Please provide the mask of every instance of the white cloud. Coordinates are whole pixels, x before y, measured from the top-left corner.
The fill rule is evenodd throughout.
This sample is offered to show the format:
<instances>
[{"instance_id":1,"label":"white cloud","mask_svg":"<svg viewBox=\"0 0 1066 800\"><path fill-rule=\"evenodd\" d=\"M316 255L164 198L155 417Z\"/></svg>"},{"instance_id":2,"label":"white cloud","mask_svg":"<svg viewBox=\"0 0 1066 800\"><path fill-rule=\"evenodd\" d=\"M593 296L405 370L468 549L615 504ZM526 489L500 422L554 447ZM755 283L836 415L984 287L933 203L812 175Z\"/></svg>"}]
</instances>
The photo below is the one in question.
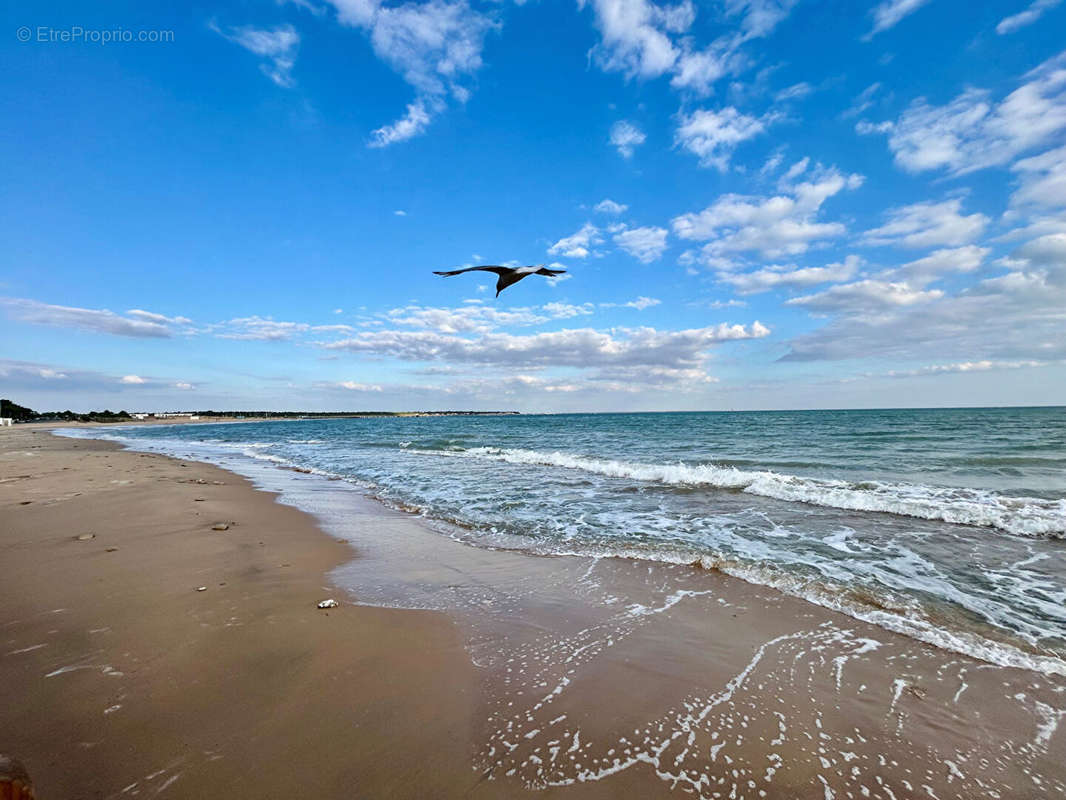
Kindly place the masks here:
<instances>
[{"instance_id":1,"label":"white cloud","mask_svg":"<svg viewBox=\"0 0 1066 800\"><path fill-rule=\"evenodd\" d=\"M956 198L936 203L932 202L918 203L890 210L886 214L888 221L885 225L866 231L863 236L864 243L871 245L884 245L891 244L912 248L922 248L946 245L957 246L973 241L982 233L989 221L988 217L979 213L963 216L960 212L962 200Z\"/></svg>"},{"instance_id":2,"label":"white cloud","mask_svg":"<svg viewBox=\"0 0 1066 800\"><path fill-rule=\"evenodd\" d=\"M407 106L406 114L394 122L373 131L371 135L370 147L381 148L399 142L405 141L422 134L428 126L431 120L431 115L426 106L426 101L420 99ZM436 110L440 108L439 104L435 104Z\"/></svg>"},{"instance_id":3,"label":"white cloud","mask_svg":"<svg viewBox=\"0 0 1066 800\"><path fill-rule=\"evenodd\" d=\"M1066 358L1066 338L1061 334L1066 327L1066 234L1051 234L1024 244L1002 262L1009 270L1003 274L987 278L950 296L935 298L904 283L897 299L914 296L915 302L894 307L883 303L879 310L840 296L809 301L807 307L841 314L827 325L793 340L787 360L825 360L865 358L921 360L952 359L968 362L991 361L1060 361Z\"/></svg>"},{"instance_id":4,"label":"white cloud","mask_svg":"<svg viewBox=\"0 0 1066 800\"><path fill-rule=\"evenodd\" d=\"M464 0L427 0L421 3L410 2L395 6L384 6L380 0L331 0L340 23L367 31L374 53L415 89L416 95L401 118L374 131L369 146L380 147L407 140L424 132L433 116L444 111L448 96L464 103L471 93L466 83L482 66L482 52L485 35L496 26L488 16L475 10Z\"/></svg>"},{"instance_id":5,"label":"white cloud","mask_svg":"<svg viewBox=\"0 0 1066 800\"><path fill-rule=\"evenodd\" d=\"M940 249L927 256L905 264L895 269L887 271L881 277L897 280L903 280L914 286L923 286L940 279L949 274L974 272L982 263L989 252L989 249L971 245L950 249Z\"/></svg>"},{"instance_id":6,"label":"white cloud","mask_svg":"<svg viewBox=\"0 0 1066 800\"><path fill-rule=\"evenodd\" d=\"M786 18L799 0L726 0L725 6L727 14L731 16L742 16L741 27L742 36L746 39L766 37L779 24Z\"/></svg>"},{"instance_id":7,"label":"white cloud","mask_svg":"<svg viewBox=\"0 0 1066 800\"><path fill-rule=\"evenodd\" d=\"M777 92L773 98L778 102L786 102L790 100L801 99L807 96L813 92L813 88L808 82L800 82Z\"/></svg>"},{"instance_id":8,"label":"white cloud","mask_svg":"<svg viewBox=\"0 0 1066 800\"><path fill-rule=\"evenodd\" d=\"M809 157L805 157L793 164L785 173L781 180L787 184L789 182L797 178L804 173L809 165L810 161Z\"/></svg>"},{"instance_id":9,"label":"white cloud","mask_svg":"<svg viewBox=\"0 0 1066 800\"><path fill-rule=\"evenodd\" d=\"M863 261L858 256L850 255L842 262L829 264L823 267L801 267L770 266L746 273L721 272L718 276L722 282L730 284L741 294L751 294L779 288L805 288L824 283L846 281L855 277Z\"/></svg>"},{"instance_id":10,"label":"white cloud","mask_svg":"<svg viewBox=\"0 0 1066 800\"><path fill-rule=\"evenodd\" d=\"M326 349L390 357L408 361L466 363L510 367L570 367L585 370L610 368L647 367L674 369L693 369L702 367L707 349L722 342L765 337L770 331L757 321L748 326L724 324L691 330L661 331L647 327L606 332L589 329L571 329L520 336L501 333L488 334L475 339L426 331L402 331L394 330L363 332L351 338L320 345Z\"/></svg>"},{"instance_id":11,"label":"white cloud","mask_svg":"<svg viewBox=\"0 0 1066 800\"><path fill-rule=\"evenodd\" d=\"M784 160L784 153L783 148L778 147L767 159L761 167L758 174L763 177L768 177L778 170Z\"/></svg>"},{"instance_id":12,"label":"white cloud","mask_svg":"<svg viewBox=\"0 0 1066 800\"><path fill-rule=\"evenodd\" d=\"M1021 153L1044 144L1066 129L1066 51L1042 64L1024 76L1026 82L997 104L991 100L990 91L974 88L968 89L944 106L932 106L923 99L916 100L901 116L897 122L878 125L860 123L857 129L860 133L884 132L888 134L888 144L897 164L909 172L945 169L951 174L960 175L988 167L1006 164Z\"/></svg>"},{"instance_id":13,"label":"white cloud","mask_svg":"<svg viewBox=\"0 0 1066 800\"><path fill-rule=\"evenodd\" d=\"M675 135L675 142L699 157L701 166L713 166L722 171L726 171L733 152L739 144L760 134L765 130L766 123L773 119L764 120L741 113L735 107L729 106L717 111L701 109L687 115L681 114L679 118L680 123Z\"/></svg>"},{"instance_id":14,"label":"white cloud","mask_svg":"<svg viewBox=\"0 0 1066 800\"><path fill-rule=\"evenodd\" d=\"M1058 6L1062 0L1034 0L1025 10L1005 18L998 23L996 30L998 34L1003 35L1013 33L1037 21L1045 12Z\"/></svg>"},{"instance_id":15,"label":"white cloud","mask_svg":"<svg viewBox=\"0 0 1066 800\"><path fill-rule=\"evenodd\" d=\"M191 320L182 316L170 317L160 314L139 309L132 309L126 312L127 316L134 317L144 321L166 325L192 325Z\"/></svg>"},{"instance_id":16,"label":"white cloud","mask_svg":"<svg viewBox=\"0 0 1066 800\"><path fill-rule=\"evenodd\" d=\"M858 282L833 286L823 292L791 299L786 301L786 305L802 306L815 311L832 311L864 314L868 312L880 310L885 307L906 306L938 299L944 295L941 290L925 290L915 289L905 282L896 283L867 279Z\"/></svg>"},{"instance_id":17,"label":"white cloud","mask_svg":"<svg viewBox=\"0 0 1066 800\"><path fill-rule=\"evenodd\" d=\"M862 39L869 42L876 34L893 27L902 19L925 5L930 0L883 0L872 12L874 19L873 27Z\"/></svg>"},{"instance_id":18,"label":"white cloud","mask_svg":"<svg viewBox=\"0 0 1066 800\"><path fill-rule=\"evenodd\" d=\"M133 375L124 377L87 370L30 362L0 359L0 377L5 390L30 395L28 405L36 406L33 393L49 398L48 403L54 402L61 408L65 407L72 401L86 403L87 393L94 392L98 398L106 398L101 404L113 402L116 392L141 391L159 387L159 382Z\"/></svg>"},{"instance_id":19,"label":"white cloud","mask_svg":"<svg viewBox=\"0 0 1066 800\"><path fill-rule=\"evenodd\" d=\"M873 99L883 85L879 82L875 82L862 91L855 99L850 107L840 114L842 118L848 118L857 116L872 107L874 101Z\"/></svg>"},{"instance_id":20,"label":"white cloud","mask_svg":"<svg viewBox=\"0 0 1066 800\"><path fill-rule=\"evenodd\" d=\"M970 361L942 364L928 365L914 370L898 371L894 370L884 374L890 377L911 377L952 373L966 373L1029 368L1045 366L1047 362L1029 360L1017 361L1001 361L984 360L980 361Z\"/></svg>"},{"instance_id":21,"label":"white cloud","mask_svg":"<svg viewBox=\"0 0 1066 800\"><path fill-rule=\"evenodd\" d=\"M602 39L592 53L603 70L621 72L630 77L652 78L662 75L673 67L678 57L678 51L669 34L687 30L695 17L695 8L686 0L677 6L665 7L643 0L591 0Z\"/></svg>"},{"instance_id":22,"label":"white cloud","mask_svg":"<svg viewBox=\"0 0 1066 800\"><path fill-rule=\"evenodd\" d=\"M382 392L382 386L374 384L368 384L352 381L344 381L336 384L338 387L346 389L350 391L365 392Z\"/></svg>"},{"instance_id":23,"label":"white cloud","mask_svg":"<svg viewBox=\"0 0 1066 800\"><path fill-rule=\"evenodd\" d=\"M1011 169L1020 175L1019 187L1011 196L1010 200L1012 207L1025 206L1034 206L1050 208L1066 207L1066 145L1016 162Z\"/></svg>"},{"instance_id":24,"label":"white cloud","mask_svg":"<svg viewBox=\"0 0 1066 800\"><path fill-rule=\"evenodd\" d=\"M666 242L668 231L662 227L648 227L626 228L615 233L613 237L615 243L622 249L643 263L648 264L660 258L667 247Z\"/></svg>"},{"instance_id":25,"label":"white cloud","mask_svg":"<svg viewBox=\"0 0 1066 800\"><path fill-rule=\"evenodd\" d=\"M595 307L590 303L576 305L558 302L551 302L538 307L522 307L502 309L476 301L468 301L465 305L452 308L411 305L390 310L383 315L383 319L389 324L450 334L471 333L486 333L502 327L523 327L539 325L554 320L568 319L593 313ZM314 331L324 331L329 327L343 327L349 332L355 331L347 326L315 326Z\"/></svg>"},{"instance_id":26,"label":"white cloud","mask_svg":"<svg viewBox=\"0 0 1066 800\"><path fill-rule=\"evenodd\" d=\"M662 304L659 299L640 296L635 300L627 302L623 304L626 307L630 307L638 310L642 310Z\"/></svg>"},{"instance_id":27,"label":"white cloud","mask_svg":"<svg viewBox=\"0 0 1066 800\"><path fill-rule=\"evenodd\" d=\"M733 253L758 252L767 257L773 258L804 253L815 243L844 235L844 224L817 222L817 215L825 200L846 189L856 189L863 183L862 175L845 176L836 170L818 167L810 180L788 188L788 193L771 197L755 197L731 194L723 195L712 205L700 212L683 214L673 219L671 224L676 235L683 239L709 242L701 251L704 262L720 268L728 265L728 257Z\"/></svg>"},{"instance_id":28,"label":"white cloud","mask_svg":"<svg viewBox=\"0 0 1066 800\"><path fill-rule=\"evenodd\" d=\"M15 298L0 298L0 305L8 310L9 315L20 321L56 327L71 328L92 332L137 338L165 338L173 335L172 323L189 322L183 317L171 318L138 310L131 311L124 317L108 310L89 309L46 304L29 299Z\"/></svg>"},{"instance_id":29,"label":"white cloud","mask_svg":"<svg viewBox=\"0 0 1066 800\"><path fill-rule=\"evenodd\" d=\"M403 217L407 216L407 212L403 210L394 210L393 215Z\"/></svg>"},{"instance_id":30,"label":"white cloud","mask_svg":"<svg viewBox=\"0 0 1066 800\"><path fill-rule=\"evenodd\" d=\"M696 49L690 32L696 15L696 6L689 0L682 0L674 5L662 5L646 0L590 0L602 41L590 53L602 70L620 72L631 78L651 79L670 73L673 88L708 95L714 83L729 72L742 68L748 61L739 52L744 42L768 35L790 12L797 0L726 0L724 7L725 17L738 19L736 30L720 36L702 49Z\"/></svg>"},{"instance_id":31,"label":"white cloud","mask_svg":"<svg viewBox=\"0 0 1066 800\"><path fill-rule=\"evenodd\" d=\"M601 213L612 215L618 215L623 213L628 209L628 205L618 203L610 199L604 199L594 206L594 210Z\"/></svg>"},{"instance_id":32,"label":"white cloud","mask_svg":"<svg viewBox=\"0 0 1066 800\"><path fill-rule=\"evenodd\" d=\"M616 147L620 155L624 158L631 158L636 147L644 143L647 136L631 122L624 120L620 120L613 124L610 131L609 142L612 146Z\"/></svg>"},{"instance_id":33,"label":"white cloud","mask_svg":"<svg viewBox=\"0 0 1066 800\"><path fill-rule=\"evenodd\" d=\"M541 310L545 313L552 319L569 319L575 317L594 313L594 306L590 303L585 303L580 305L576 305L559 302L550 302L541 306Z\"/></svg>"},{"instance_id":34,"label":"white cloud","mask_svg":"<svg viewBox=\"0 0 1066 800\"><path fill-rule=\"evenodd\" d=\"M174 388L185 391L195 389L194 385L188 382L183 381L179 381L174 383Z\"/></svg>"},{"instance_id":35,"label":"white cloud","mask_svg":"<svg viewBox=\"0 0 1066 800\"><path fill-rule=\"evenodd\" d=\"M267 60L267 63L260 64L260 69L278 86L289 88L296 84L291 74L300 40L300 36L291 25L285 25L272 29L262 29L251 26L232 27L225 31L212 22L210 28L228 40Z\"/></svg>"},{"instance_id":36,"label":"white cloud","mask_svg":"<svg viewBox=\"0 0 1066 800\"><path fill-rule=\"evenodd\" d=\"M591 223L587 223L575 233L570 236L562 238L548 248L547 254L573 258L585 258L589 256L591 247L602 243L603 239L599 228Z\"/></svg>"},{"instance_id":37,"label":"white cloud","mask_svg":"<svg viewBox=\"0 0 1066 800\"><path fill-rule=\"evenodd\" d=\"M688 90L702 97L711 94L714 83L731 71L738 60L733 48L734 43L727 40L721 40L702 50L692 50L689 45L683 45L671 81L671 86L679 90Z\"/></svg>"},{"instance_id":38,"label":"white cloud","mask_svg":"<svg viewBox=\"0 0 1066 800\"><path fill-rule=\"evenodd\" d=\"M254 315L249 317L233 319L219 326L214 326L218 338L249 341L283 341L291 339L295 334L309 331L312 327L306 323L279 321Z\"/></svg>"}]
</instances>

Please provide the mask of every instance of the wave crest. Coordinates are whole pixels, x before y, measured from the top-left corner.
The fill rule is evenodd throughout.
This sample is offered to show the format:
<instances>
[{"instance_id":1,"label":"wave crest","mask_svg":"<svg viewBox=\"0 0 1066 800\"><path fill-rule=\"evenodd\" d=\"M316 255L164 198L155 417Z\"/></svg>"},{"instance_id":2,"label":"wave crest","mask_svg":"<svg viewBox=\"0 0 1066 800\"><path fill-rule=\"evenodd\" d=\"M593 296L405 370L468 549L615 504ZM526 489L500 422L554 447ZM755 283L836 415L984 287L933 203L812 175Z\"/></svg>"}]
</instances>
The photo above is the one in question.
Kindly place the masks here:
<instances>
[{"instance_id":1,"label":"wave crest","mask_svg":"<svg viewBox=\"0 0 1066 800\"><path fill-rule=\"evenodd\" d=\"M518 464L561 467L617 478L625 478L677 486L704 486L741 491L764 497L846 510L886 513L958 524L996 528L1012 534L1033 537L1066 538L1066 500L1049 500L1031 497L1008 497L989 490L938 487L873 481L853 482L841 480L803 477L767 471L751 471L711 464L653 464L586 457L557 451L547 452L523 449L480 447L460 451L408 450L425 454L483 459Z\"/></svg>"}]
</instances>

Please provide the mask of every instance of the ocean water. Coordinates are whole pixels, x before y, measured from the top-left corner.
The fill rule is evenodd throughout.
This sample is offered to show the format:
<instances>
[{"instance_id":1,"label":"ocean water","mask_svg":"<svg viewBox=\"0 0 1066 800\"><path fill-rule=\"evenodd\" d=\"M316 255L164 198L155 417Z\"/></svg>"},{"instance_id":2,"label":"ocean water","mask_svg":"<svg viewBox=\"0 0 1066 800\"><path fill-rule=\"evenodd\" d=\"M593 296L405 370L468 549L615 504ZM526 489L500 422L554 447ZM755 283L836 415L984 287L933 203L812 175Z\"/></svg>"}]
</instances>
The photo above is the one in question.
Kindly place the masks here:
<instances>
[{"instance_id":1,"label":"ocean water","mask_svg":"<svg viewBox=\"0 0 1066 800\"><path fill-rule=\"evenodd\" d=\"M118 439L135 448L209 460L240 471L242 464L291 466L350 482L387 504L420 513L440 533L480 547L524 550L535 554L620 557L714 569L809 600L925 642L1002 665L1066 675L1066 407L1048 408L562 415L348 419L95 429L84 434Z\"/></svg>"}]
</instances>

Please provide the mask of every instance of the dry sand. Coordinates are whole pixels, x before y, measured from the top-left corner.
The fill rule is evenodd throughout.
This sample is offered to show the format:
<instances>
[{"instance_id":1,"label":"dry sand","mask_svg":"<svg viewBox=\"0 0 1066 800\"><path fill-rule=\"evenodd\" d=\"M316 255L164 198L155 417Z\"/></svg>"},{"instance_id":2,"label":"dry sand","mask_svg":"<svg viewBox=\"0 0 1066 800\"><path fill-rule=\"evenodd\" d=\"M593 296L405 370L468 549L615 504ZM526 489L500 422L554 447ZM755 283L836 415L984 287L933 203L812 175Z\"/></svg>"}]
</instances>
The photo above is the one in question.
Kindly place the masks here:
<instances>
[{"instance_id":1,"label":"dry sand","mask_svg":"<svg viewBox=\"0 0 1066 800\"><path fill-rule=\"evenodd\" d=\"M278 471L288 498L330 497L321 525L230 473L201 464L123 451L108 443L57 438L22 426L0 434L0 552L6 575L0 586L0 750L24 759L45 798L153 796L190 797L514 797L537 790L538 796L760 798L1053 797L1066 790L1066 680L964 658L714 571L618 559L550 558L470 547L432 532L418 521L317 476ZM342 606L322 612L314 604L332 595ZM352 602L431 609L409 611Z\"/></svg>"}]
</instances>

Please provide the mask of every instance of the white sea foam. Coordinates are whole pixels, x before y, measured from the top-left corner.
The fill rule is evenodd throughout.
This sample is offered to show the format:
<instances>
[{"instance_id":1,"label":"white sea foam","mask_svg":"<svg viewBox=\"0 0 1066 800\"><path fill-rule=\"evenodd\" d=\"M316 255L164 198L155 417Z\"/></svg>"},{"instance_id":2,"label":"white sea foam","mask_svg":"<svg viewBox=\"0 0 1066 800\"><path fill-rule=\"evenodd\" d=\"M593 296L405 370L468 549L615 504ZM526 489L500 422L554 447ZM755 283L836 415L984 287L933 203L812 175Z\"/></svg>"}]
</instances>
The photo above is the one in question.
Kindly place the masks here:
<instances>
[{"instance_id":1,"label":"white sea foam","mask_svg":"<svg viewBox=\"0 0 1066 800\"><path fill-rule=\"evenodd\" d=\"M765 497L847 510L878 512L969 525L992 527L1014 534L1033 537L1066 538L1066 500L1048 500L1030 497L1009 497L987 490L902 484L876 481L859 482L803 477L766 471L748 471L708 464L653 464L584 457L558 451L546 452L532 450L480 447L461 451L416 451L425 454L499 461L507 463L562 467L611 477L681 486L705 486L738 490Z\"/></svg>"}]
</instances>

